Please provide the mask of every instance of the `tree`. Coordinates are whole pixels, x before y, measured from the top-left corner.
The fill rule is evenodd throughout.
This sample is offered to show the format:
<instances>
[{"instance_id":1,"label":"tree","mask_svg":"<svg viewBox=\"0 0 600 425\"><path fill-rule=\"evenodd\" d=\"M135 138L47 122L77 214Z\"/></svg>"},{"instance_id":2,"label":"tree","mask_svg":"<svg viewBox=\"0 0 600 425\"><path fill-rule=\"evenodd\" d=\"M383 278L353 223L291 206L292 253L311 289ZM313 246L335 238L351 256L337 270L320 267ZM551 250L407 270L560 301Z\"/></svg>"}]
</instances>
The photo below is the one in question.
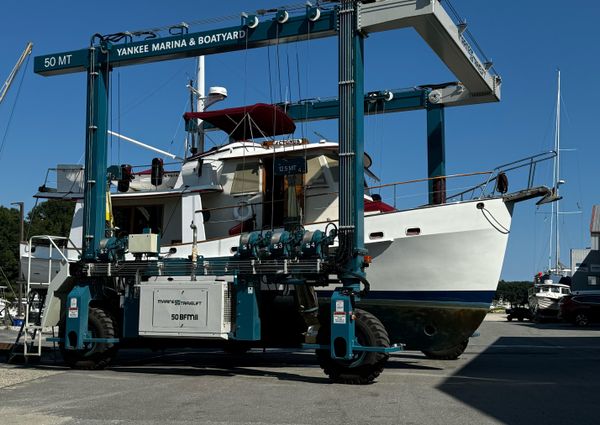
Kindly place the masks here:
<instances>
[{"instance_id":1,"label":"tree","mask_svg":"<svg viewBox=\"0 0 600 425\"><path fill-rule=\"evenodd\" d=\"M28 224L26 238L36 235L45 235L62 236L67 237L69 234L75 205L72 201L60 200L49 200L34 207L29 213L27 217Z\"/></svg>"},{"instance_id":2,"label":"tree","mask_svg":"<svg viewBox=\"0 0 600 425\"><path fill-rule=\"evenodd\" d=\"M494 299L498 300L501 299L508 302L512 305L513 304L526 304L528 297L528 289L533 286L533 282L522 281L518 281L508 282L501 280L498 285L498 287Z\"/></svg>"},{"instance_id":3,"label":"tree","mask_svg":"<svg viewBox=\"0 0 600 425\"><path fill-rule=\"evenodd\" d=\"M12 283L19 277L19 222L20 218L18 210L16 209L0 206L0 266L6 277ZM4 276L0 271L0 285L6 285Z\"/></svg>"}]
</instances>

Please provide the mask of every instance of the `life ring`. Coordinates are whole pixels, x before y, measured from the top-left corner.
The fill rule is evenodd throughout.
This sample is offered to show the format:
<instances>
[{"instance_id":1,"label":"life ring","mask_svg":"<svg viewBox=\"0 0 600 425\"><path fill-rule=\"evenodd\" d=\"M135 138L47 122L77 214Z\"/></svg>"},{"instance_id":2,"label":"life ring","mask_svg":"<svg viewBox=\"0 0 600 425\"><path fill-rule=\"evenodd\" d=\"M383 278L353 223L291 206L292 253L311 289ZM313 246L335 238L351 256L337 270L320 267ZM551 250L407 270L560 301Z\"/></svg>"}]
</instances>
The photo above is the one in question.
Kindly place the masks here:
<instances>
[{"instance_id":1,"label":"life ring","mask_svg":"<svg viewBox=\"0 0 600 425\"><path fill-rule=\"evenodd\" d=\"M237 207L233 208L233 215L236 221L244 221L248 220L253 217L253 210L251 205L246 201L240 201Z\"/></svg>"}]
</instances>

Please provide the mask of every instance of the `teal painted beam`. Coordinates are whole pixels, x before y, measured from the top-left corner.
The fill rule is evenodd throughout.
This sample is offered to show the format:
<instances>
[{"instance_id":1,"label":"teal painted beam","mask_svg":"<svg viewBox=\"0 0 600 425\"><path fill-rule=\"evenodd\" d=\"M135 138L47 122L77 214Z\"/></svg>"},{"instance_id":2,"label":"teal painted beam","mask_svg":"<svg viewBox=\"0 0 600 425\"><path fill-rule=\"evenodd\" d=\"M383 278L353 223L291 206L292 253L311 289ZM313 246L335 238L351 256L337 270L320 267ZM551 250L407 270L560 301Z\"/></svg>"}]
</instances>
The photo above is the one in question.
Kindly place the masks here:
<instances>
[{"instance_id":1,"label":"teal painted beam","mask_svg":"<svg viewBox=\"0 0 600 425\"><path fill-rule=\"evenodd\" d=\"M96 260L100 247L100 241L106 237L106 203L107 175L108 103L109 83L110 71L108 67L92 62L89 66L87 85L86 147L86 152L84 173L83 242L83 259L88 260ZM91 48L89 54L90 60L96 57L96 48Z\"/></svg>"},{"instance_id":2,"label":"teal painted beam","mask_svg":"<svg viewBox=\"0 0 600 425\"><path fill-rule=\"evenodd\" d=\"M407 90L370 92L364 95L364 115L372 115L385 113L402 112L423 109L427 107L427 97L430 90L424 89L413 89ZM339 118L339 102L338 98L330 98L326 99L311 99L305 100L295 103L285 103L277 104L296 122L303 122L334 119ZM215 128L213 125L205 121L203 124L205 130L210 130ZM384 100L386 93L391 93L394 97L390 100Z\"/></svg>"},{"instance_id":3,"label":"teal painted beam","mask_svg":"<svg viewBox=\"0 0 600 425\"><path fill-rule=\"evenodd\" d=\"M428 163L428 178L437 177L446 175L445 164L445 139L444 116L444 105L430 105L427 109L427 141ZM440 204L445 202L446 198L446 179L429 180L429 204Z\"/></svg>"},{"instance_id":4,"label":"teal painted beam","mask_svg":"<svg viewBox=\"0 0 600 425\"><path fill-rule=\"evenodd\" d=\"M257 48L272 45L333 36L337 34L337 18L335 10L322 11L320 18L313 22L309 19L310 9L307 14L290 17L286 23L280 25L275 18L259 23L254 29L242 24L226 28L159 38L120 44L107 44L106 59L112 68L153 62ZM84 72L88 64L88 49L77 50L34 57L34 72L46 76L79 72Z\"/></svg>"},{"instance_id":5,"label":"teal painted beam","mask_svg":"<svg viewBox=\"0 0 600 425\"><path fill-rule=\"evenodd\" d=\"M427 106L427 96L429 91L425 89L413 89L408 90L370 92L364 95L364 114L369 115L416 110L423 109ZM281 108L286 110L287 114L295 121L299 122L304 121L311 121L333 119L337 119L339 115L339 102L338 98L333 98L324 100L316 99L304 100L298 103L278 104ZM391 100L385 100L386 93L390 93L393 96Z\"/></svg>"},{"instance_id":6,"label":"teal painted beam","mask_svg":"<svg viewBox=\"0 0 600 425\"><path fill-rule=\"evenodd\" d=\"M365 105L363 101L364 85L364 37L358 29L360 16L358 11L355 11L355 22L356 28L353 39L353 62L355 83L352 92L352 110L348 111L352 118L354 129L353 151L354 151L352 172L354 180L353 189L350 193L352 197L352 207L353 221L355 226L353 239L354 250L351 269L354 274L366 275L364 268L364 257L367 252L364 245L364 126ZM358 9L360 5L355 3L354 7ZM358 280L354 280L354 284L358 284ZM341 107L339 113L343 113Z\"/></svg>"},{"instance_id":7,"label":"teal painted beam","mask_svg":"<svg viewBox=\"0 0 600 425\"><path fill-rule=\"evenodd\" d=\"M338 274L345 287L356 289L360 286L360 277L365 275L363 260L365 255L363 230L364 226L364 165L363 161L364 151L364 43L363 36L359 29L359 4L354 0L344 0L340 2L338 46L338 79L339 115L338 126L339 148L339 245L338 254L343 258L342 269Z\"/></svg>"}]
</instances>

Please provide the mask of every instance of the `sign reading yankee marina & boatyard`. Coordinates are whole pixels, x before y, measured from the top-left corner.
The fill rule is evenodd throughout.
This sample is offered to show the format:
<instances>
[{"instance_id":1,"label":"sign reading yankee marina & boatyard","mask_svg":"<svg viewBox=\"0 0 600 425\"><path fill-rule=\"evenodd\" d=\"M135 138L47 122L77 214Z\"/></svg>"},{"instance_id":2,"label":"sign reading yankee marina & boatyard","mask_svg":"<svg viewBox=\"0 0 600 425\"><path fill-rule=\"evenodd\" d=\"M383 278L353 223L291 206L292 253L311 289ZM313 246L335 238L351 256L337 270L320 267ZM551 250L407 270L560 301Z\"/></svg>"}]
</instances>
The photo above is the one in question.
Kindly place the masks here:
<instances>
[{"instance_id":1,"label":"sign reading yankee marina & boatyard","mask_svg":"<svg viewBox=\"0 0 600 425\"><path fill-rule=\"evenodd\" d=\"M266 20L251 29L243 25L226 28L152 39L129 43L115 44L108 42L104 51L97 45L94 50L96 64L108 63L113 67L124 66L172 59L206 55L231 51L262 47L273 44L282 43L333 36L336 34L336 15L334 11L323 11L319 19L313 22L304 15L290 17L286 24L280 24L275 20ZM47 76L86 71L89 65L90 53L89 48L34 57L34 72Z\"/></svg>"},{"instance_id":2,"label":"sign reading yankee marina & boatyard","mask_svg":"<svg viewBox=\"0 0 600 425\"><path fill-rule=\"evenodd\" d=\"M141 44L121 47L115 46L112 51L116 53L116 59L127 58L141 54L159 52L164 52L177 51L183 48L214 44L214 43L231 42L244 39L246 35L246 31L242 29L225 32L220 32L213 34L193 36L181 38L150 42L145 42Z\"/></svg>"}]
</instances>

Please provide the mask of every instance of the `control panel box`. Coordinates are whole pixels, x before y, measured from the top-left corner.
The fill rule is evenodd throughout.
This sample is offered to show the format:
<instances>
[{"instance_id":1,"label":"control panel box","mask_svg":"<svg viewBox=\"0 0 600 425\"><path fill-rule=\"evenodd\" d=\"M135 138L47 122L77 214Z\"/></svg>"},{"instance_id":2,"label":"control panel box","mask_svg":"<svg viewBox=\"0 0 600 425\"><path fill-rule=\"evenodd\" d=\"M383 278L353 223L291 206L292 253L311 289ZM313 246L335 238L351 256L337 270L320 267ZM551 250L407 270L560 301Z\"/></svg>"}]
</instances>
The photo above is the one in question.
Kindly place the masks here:
<instances>
[{"instance_id":1,"label":"control panel box","mask_svg":"<svg viewBox=\"0 0 600 425\"><path fill-rule=\"evenodd\" d=\"M157 254L159 250L158 234L148 233L141 234L130 234L128 237L128 249L130 253L135 254Z\"/></svg>"},{"instance_id":2,"label":"control panel box","mask_svg":"<svg viewBox=\"0 0 600 425\"><path fill-rule=\"evenodd\" d=\"M175 281L164 283L140 283L139 335L154 337L169 337L211 339L227 339L231 330L231 294L228 283L223 281Z\"/></svg>"}]
</instances>

